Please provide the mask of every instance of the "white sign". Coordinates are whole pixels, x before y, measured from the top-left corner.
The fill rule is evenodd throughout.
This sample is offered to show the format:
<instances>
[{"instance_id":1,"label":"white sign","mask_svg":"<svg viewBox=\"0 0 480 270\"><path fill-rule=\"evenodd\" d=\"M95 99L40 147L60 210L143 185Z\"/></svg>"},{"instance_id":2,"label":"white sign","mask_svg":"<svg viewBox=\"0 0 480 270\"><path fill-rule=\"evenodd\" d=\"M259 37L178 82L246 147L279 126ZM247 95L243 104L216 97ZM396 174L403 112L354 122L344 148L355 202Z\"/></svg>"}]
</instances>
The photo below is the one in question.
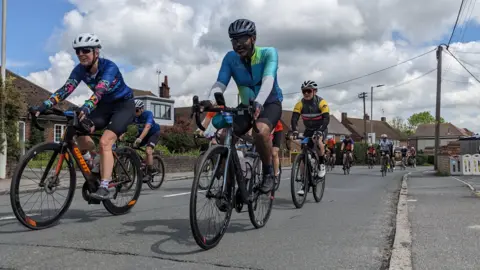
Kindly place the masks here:
<instances>
[{"instance_id":1,"label":"white sign","mask_svg":"<svg viewBox=\"0 0 480 270\"><path fill-rule=\"evenodd\" d=\"M368 135L368 142L374 144L376 141L375 133L367 133Z\"/></svg>"}]
</instances>

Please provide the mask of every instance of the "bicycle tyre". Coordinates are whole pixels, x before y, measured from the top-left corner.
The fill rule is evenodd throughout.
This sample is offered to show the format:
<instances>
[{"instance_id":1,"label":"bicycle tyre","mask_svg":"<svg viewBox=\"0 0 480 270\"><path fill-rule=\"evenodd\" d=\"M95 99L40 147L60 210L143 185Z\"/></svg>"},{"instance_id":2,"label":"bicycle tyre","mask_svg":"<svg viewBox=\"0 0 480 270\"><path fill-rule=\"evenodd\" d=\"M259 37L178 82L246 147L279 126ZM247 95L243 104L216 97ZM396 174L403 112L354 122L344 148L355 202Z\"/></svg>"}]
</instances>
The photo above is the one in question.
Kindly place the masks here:
<instances>
[{"instance_id":1,"label":"bicycle tyre","mask_svg":"<svg viewBox=\"0 0 480 270\"><path fill-rule=\"evenodd\" d=\"M162 159L159 155L153 155L154 163L155 165L155 160L158 161L161 171L161 179L158 183L159 184L153 184L153 178L148 181L147 184L150 188L150 189L154 190L160 188L162 185L164 181L165 177L165 167L164 163ZM158 182L154 182L156 183Z\"/></svg>"},{"instance_id":2,"label":"bicycle tyre","mask_svg":"<svg viewBox=\"0 0 480 270\"><path fill-rule=\"evenodd\" d=\"M124 206L117 206L112 203L110 199L102 201L103 204L106 210L113 215L122 215L128 213L135 205L138 201L141 192L143 181L142 177L142 173L140 169L141 165L141 161L135 150L129 147L121 148L121 151L116 151L119 160L122 160L122 156L130 160L134 166L134 170L133 181L137 180L137 183L135 185L135 189L134 194L131 200Z\"/></svg>"},{"instance_id":3,"label":"bicycle tyre","mask_svg":"<svg viewBox=\"0 0 480 270\"><path fill-rule=\"evenodd\" d=\"M67 194L66 201L56 216L49 220L40 222L41 221L36 221L26 215L20 205L19 196L19 183L21 179L21 175L29 161L37 155L47 150L52 150L57 152L57 155L60 151L62 146L60 144L51 142L45 142L36 145L29 150L21 159L16 168L11 182L10 191L10 199L13 212L18 221L27 228L34 230L40 230L54 226L69 208L73 199L76 187L76 174L74 164L70 161L66 161L70 176L70 187Z\"/></svg>"},{"instance_id":4,"label":"bicycle tyre","mask_svg":"<svg viewBox=\"0 0 480 270\"><path fill-rule=\"evenodd\" d=\"M324 195L326 180L326 174L321 181L314 186L313 185L312 191L314 198L317 203L321 201ZM317 191L320 185L321 189L321 191L319 195L317 195Z\"/></svg>"},{"instance_id":5,"label":"bicycle tyre","mask_svg":"<svg viewBox=\"0 0 480 270\"><path fill-rule=\"evenodd\" d=\"M248 191L249 194L253 195L254 199L253 202L248 204L248 209L250 220L253 226L257 229L264 227L268 221L271 214L273 203L275 191L275 187L270 193L264 194L259 191L262 182L261 175L259 172L260 167L262 163L259 157L257 157L254 162L253 172L252 177L249 182ZM257 206L257 202L260 196L267 196L269 201L268 202L268 208L266 213L262 220L258 220L255 214L256 206Z\"/></svg>"},{"instance_id":6,"label":"bicycle tyre","mask_svg":"<svg viewBox=\"0 0 480 270\"><path fill-rule=\"evenodd\" d=\"M296 208L302 208L306 200L308 192L308 178L306 175L308 171L307 165L305 162L305 156L302 152L302 154L297 155L293 164L291 171L291 192L292 200ZM301 162L304 162L304 171L303 175L304 175L303 181L304 187L304 194L301 201L297 201L296 196L295 184L296 180L296 172L299 170Z\"/></svg>"},{"instance_id":7,"label":"bicycle tyre","mask_svg":"<svg viewBox=\"0 0 480 270\"><path fill-rule=\"evenodd\" d=\"M229 207L225 214L225 218L221 227L218 233L211 239L207 239L202 234L199 227L196 214L197 205L196 204L196 199L197 199L201 173L195 173L194 179L192 183L190 198L189 208L189 212L190 226L194 239L198 246L205 250L208 250L217 246L220 241L223 237L229 225L232 213L233 207ZM199 163L198 169L201 170L207 165L207 162L210 162L211 157L218 155L224 154L228 149L224 146L220 145L216 145L209 148L204 154ZM231 176L232 174L231 163L228 167L227 178L233 180ZM234 196L233 191L231 192L232 196ZM215 181L214 179L211 180Z\"/></svg>"}]
</instances>

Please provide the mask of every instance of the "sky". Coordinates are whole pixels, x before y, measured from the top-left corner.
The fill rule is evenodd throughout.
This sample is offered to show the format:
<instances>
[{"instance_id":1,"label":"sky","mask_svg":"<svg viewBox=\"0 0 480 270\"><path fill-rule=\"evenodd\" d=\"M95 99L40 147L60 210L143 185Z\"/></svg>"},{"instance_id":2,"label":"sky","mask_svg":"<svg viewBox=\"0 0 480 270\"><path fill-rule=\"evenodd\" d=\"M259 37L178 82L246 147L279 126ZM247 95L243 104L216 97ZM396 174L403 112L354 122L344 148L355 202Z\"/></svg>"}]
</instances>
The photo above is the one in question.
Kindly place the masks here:
<instances>
[{"instance_id":1,"label":"sky","mask_svg":"<svg viewBox=\"0 0 480 270\"><path fill-rule=\"evenodd\" d=\"M158 82L157 69L169 77L170 91L176 107L190 106L193 94L204 96L215 82L222 59L231 48L227 32L228 26L234 19L245 18L253 20L257 27L257 45L276 47L279 57L278 82L284 94L283 109L290 110L301 97L300 86L304 80L314 80L321 86L329 86L318 91L318 95L327 100L334 115L339 119L342 111L353 117L363 117L363 102L357 95L364 91L370 95L371 85L385 85L374 89L373 119L400 117L406 119L415 112L430 111L434 116L437 80L435 48L442 43L448 43L460 6L461 0L369 0L305 0L299 1L277 0L173 0L9 0L7 8L7 68L52 92L62 86L78 61L71 46L73 38L84 31L97 34L102 42L101 56L113 60L119 66L128 85L137 89L156 91ZM441 116L456 126L480 132L480 83L472 76L446 51L443 55ZM475 77L480 78L480 5L475 5L477 0L465 0L449 49ZM80 105L92 94L83 84L67 99ZM378 73L345 83L337 84L405 61L428 51L425 55ZM236 103L236 84L232 79L226 93L227 102ZM366 110L370 115L370 96Z\"/></svg>"}]
</instances>

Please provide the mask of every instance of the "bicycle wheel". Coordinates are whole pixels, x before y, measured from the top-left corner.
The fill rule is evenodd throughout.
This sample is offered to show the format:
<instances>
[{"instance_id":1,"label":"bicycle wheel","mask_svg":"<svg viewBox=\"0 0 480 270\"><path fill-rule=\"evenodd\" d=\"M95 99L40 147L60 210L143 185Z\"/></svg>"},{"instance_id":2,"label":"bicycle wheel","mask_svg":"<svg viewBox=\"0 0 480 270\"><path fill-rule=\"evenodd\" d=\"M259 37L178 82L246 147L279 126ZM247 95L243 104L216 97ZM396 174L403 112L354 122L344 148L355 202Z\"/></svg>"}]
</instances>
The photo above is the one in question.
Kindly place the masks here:
<instances>
[{"instance_id":1,"label":"bicycle wheel","mask_svg":"<svg viewBox=\"0 0 480 270\"><path fill-rule=\"evenodd\" d=\"M315 184L312 189L313 190L312 194L313 193L314 198L317 203L321 201L323 197L325 189L326 178L326 174L322 179Z\"/></svg>"},{"instance_id":2,"label":"bicycle wheel","mask_svg":"<svg viewBox=\"0 0 480 270\"><path fill-rule=\"evenodd\" d=\"M142 173L140 169L141 165L141 160L133 148L126 147L116 152L118 158L115 162L112 174L112 180L113 184L117 184L115 187L115 193L113 199L110 199L102 201L104 206L107 211L114 215L120 215L128 213L134 206L138 200L141 192L143 180L142 177ZM121 195L133 192L129 189L123 189L126 191L122 193L122 187L127 186L131 183L127 181L129 175L131 181L137 181L133 185L134 188L133 193L131 198L127 200L126 205L118 206L113 203L113 200L117 200L118 193ZM131 165L129 166L122 162L124 160L131 162ZM131 170L126 171L128 167ZM127 183L122 183L124 181Z\"/></svg>"},{"instance_id":3,"label":"bicycle wheel","mask_svg":"<svg viewBox=\"0 0 480 270\"><path fill-rule=\"evenodd\" d=\"M157 189L163 184L165 176L165 168L164 163L162 159L159 155L153 155L153 163L156 171L155 173L151 175L151 179L147 182L147 184L152 190ZM159 181L154 181L156 175L160 177Z\"/></svg>"},{"instance_id":4,"label":"bicycle wheel","mask_svg":"<svg viewBox=\"0 0 480 270\"><path fill-rule=\"evenodd\" d=\"M256 229L264 227L268 220L270 216L273 204L274 196L275 192L275 188L269 193L265 194L260 191L261 186L263 181L262 163L259 157L257 157L254 162L253 172L252 177L249 182L248 191L249 194L253 195L253 202L248 204L248 208L250 220ZM262 211L263 208L266 211Z\"/></svg>"},{"instance_id":5,"label":"bicycle wheel","mask_svg":"<svg viewBox=\"0 0 480 270\"><path fill-rule=\"evenodd\" d=\"M308 191L308 179L307 175L308 171L307 165L305 163L305 156L302 152L302 154L297 155L291 169L291 192L292 200L296 208L302 208L306 200L307 195ZM296 196L300 189L295 187L295 183L299 183L304 192L303 196L299 195L302 198L298 200ZM300 173L301 165L303 163L303 171ZM298 176L302 176L303 175L299 181Z\"/></svg>"},{"instance_id":6,"label":"bicycle wheel","mask_svg":"<svg viewBox=\"0 0 480 270\"><path fill-rule=\"evenodd\" d=\"M65 197L65 203L62 205L57 213L45 220L41 220L26 214L20 203L20 193L19 188L23 173L28 163L36 157L40 157L48 151L53 151L49 161L50 168L55 168L59 162L55 162L55 160L61 150L62 146L60 144L51 142L45 142L32 147L22 158L20 162L18 163L11 181L10 194L10 199L13 212L19 222L26 227L30 229L37 230L44 229L55 225L68 209L72 202L76 186L76 173L71 158L68 160L63 159L61 165L63 168L63 163L67 163L68 175L70 179L70 186ZM63 189L58 183L59 178L54 176L46 178L42 188L39 183L36 190L29 190L21 193L33 193L27 201L28 202L38 189L47 193L46 197L44 200L42 195L40 195L42 204L46 198L48 204L49 195L55 200L56 200L53 194L57 189ZM36 173L32 176L38 177L42 175ZM47 176L48 171L42 174ZM40 214L42 214L43 210L40 210ZM36 205L37 200L32 207ZM32 165L35 166L35 161Z\"/></svg>"},{"instance_id":7,"label":"bicycle wheel","mask_svg":"<svg viewBox=\"0 0 480 270\"><path fill-rule=\"evenodd\" d=\"M230 191L230 197L228 197L222 192L224 180L217 180L217 174L223 178L224 172L220 172L222 161L226 158L227 148L220 145L215 145L208 149L203 156L200 162L192 184L190 198L189 213L190 225L193 236L197 244L203 249L207 250L216 246L220 241L225 233L230 221L233 208L229 205L224 212L220 210L218 206L222 199L226 199L231 205L234 192L234 185L229 185ZM212 226L208 223L203 233L200 227L206 222L201 222L197 219L197 198L201 197L207 198L205 205L198 207L198 209L205 213L211 213L218 212L222 215L224 215L223 220ZM212 174L207 188L211 188L205 192L199 192L199 184L201 180L202 172L205 166L209 166L210 160L216 157L222 157L216 159L215 169L214 172L219 172ZM230 181L234 181L234 174L230 163L228 167L227 177ZM217 219L214 217L206 217L207 222ZM209 202L212 209L204 210ZM209 232L208 229L218 229L214 232Z\"/></svg>"}]
</instances>

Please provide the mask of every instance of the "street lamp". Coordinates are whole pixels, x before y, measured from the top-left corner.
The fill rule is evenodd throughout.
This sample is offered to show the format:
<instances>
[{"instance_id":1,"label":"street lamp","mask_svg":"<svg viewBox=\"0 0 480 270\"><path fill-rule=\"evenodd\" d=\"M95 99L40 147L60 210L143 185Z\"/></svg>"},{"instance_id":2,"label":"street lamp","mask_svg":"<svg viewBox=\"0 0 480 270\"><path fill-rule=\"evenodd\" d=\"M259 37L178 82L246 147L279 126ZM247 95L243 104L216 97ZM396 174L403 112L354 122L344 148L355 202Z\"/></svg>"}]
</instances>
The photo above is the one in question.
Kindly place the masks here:
<instances>
[{"instance_id":1,"label":"street lamp","mask_svg":"<svg viewBox=\"0 0 480 270\"><path fill-rule=\"evenodd\" d=\"M372 86L371 87L371 107L370 124L370 133L373 133L373 90L374 88L378 88L384 86L384 84L378 84L380 85ZM372 143L374 143L373 140Z\"/></svg>"}]
</instances>

